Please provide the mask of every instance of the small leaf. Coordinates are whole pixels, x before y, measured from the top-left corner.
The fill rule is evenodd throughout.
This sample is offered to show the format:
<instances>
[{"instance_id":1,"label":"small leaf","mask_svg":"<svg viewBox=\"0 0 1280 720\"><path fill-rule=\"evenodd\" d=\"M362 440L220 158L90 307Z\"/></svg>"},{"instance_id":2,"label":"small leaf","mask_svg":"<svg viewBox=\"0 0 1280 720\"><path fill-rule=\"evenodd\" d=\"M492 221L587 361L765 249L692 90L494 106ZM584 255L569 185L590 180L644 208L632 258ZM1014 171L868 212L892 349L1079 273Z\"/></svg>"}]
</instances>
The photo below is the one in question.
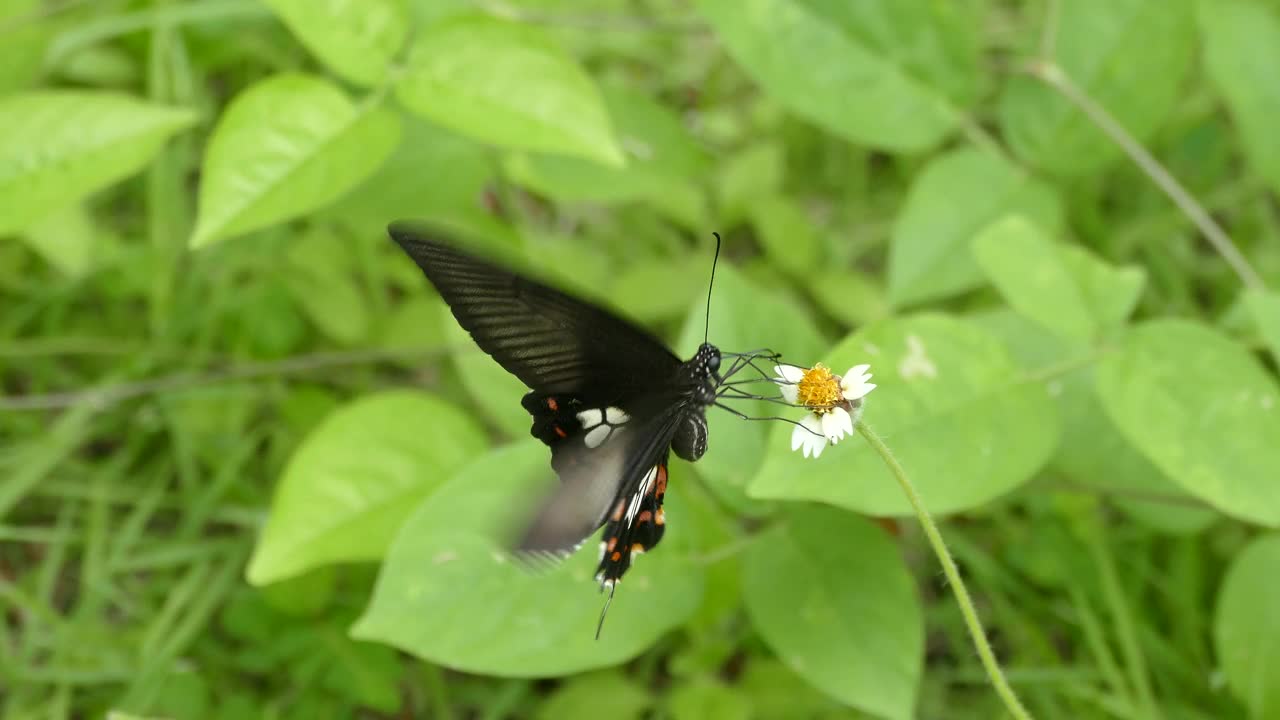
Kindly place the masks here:
<instances>
[{"instance_id":1,"label":"small leaf","mask_svg":"<svg viewBox=\"0 0 1280 720\"><path fill-rule=\"evenodd\" d=\"M1060 5L1054 38L1052 60L1092 100L1104 108L1140 143L1150 137L1181 97L1183 81L1194 60L1196 45L1192 0L1074 0ZM1024 76L1013 76L1000 101L999 114L1007 139L1018 155L1035 165L1061 175L1084 175L1105 165L1120 155L1119 147L1067 98L1038 80Z\"/></svg>"},{"instance_id":2,"label":"small leaf","mask_svg":"<svg viewBox=\"0 0 1280 720\"><path fill-rule=\"evenodd\" d=\"M1058 439L1057 413L1042 385L1024 380L998 339L972 323L941 315L930 314L884 320L848 337L820 359L840 374L855 364L870 363L877 389L866 399L863 420L883 436L935 513L947 513L977 507L1029 480L1048 459ZM913 511L880 457L857 438L847 439L814 461L790 450L791 425L779 425L767 440L764 463L748 488L752 497L820 501L874 515L909 515Z\"/></svg>"},{"instance_id":3,"label":"small leaf","mask_svg":"<svg viewBox=\"0 0 1280 720\"><path fill-rule=\"evenodd\" d=\"M598 555L595 540L552 570L533 572L507 555L512 527L519 527L555 483L546 448L535 441L527 440L495 451L470 464L420 506L401 529L383 565L372 600L351 633L359 638L387 643L422 658L467 672L510 677L549 677L616 665L638 655L695 612L702 593L702 569L684 555L690 529L680 522L683 506L677 484L686 478L674 477L666 502L668 530L660 547L638 558L617 589L598 643L594 636L602 602L593 574Z\"/></svg>"},{"instance_id":4,"label":"small leaf","mask_svg":"<svg viewBox=\"0 0 1280 720\"><path fill-rule=\"evenodd\" d=\"M993 283L1013 308L1063 337L1079 343L1088 343L1103 331L1117 328L1133 309L1144 281L1142 271L1134 268L1115 269L1080 248L1054 243L1038 228L1021 216L1011 216L992 224L975 239L973 246L975 257Z\"/></svg>"},{"instance_id":5,"label":"small leaf","mask_svg":"<svg viewBox=\"0 0 1280 720\"><path fill-rule=\"evenodd\" d=\"M1280 486L1273 481L1280 462L1280 394L1274 381L1242 347L1211 329L1187 321L1163 320L1144 324L1130 333L1119 350L1105 357L1098 368L1097 387L1104 408L1126 437L1169 477L1196 496L1224 512L1252 522L1280 527Z\"/></svg>"},{"instance_id":6,"label":"small leaf","mask_svg":"<svg viewBox=\"0 0 1280 720\"><path fill-rule=\"evenodd\" d=\"M428 26L414 43L397 90L399 98L410 110L432 121L479 141L510 148L570 155L621 167L625 161L597 88L578 64L544 35L531 26L476 16L451 18Z\"/></svg>"},{"instance_id":7,"label":"small leaf","mask_svg":"<svg viewBox=\"0 0 1280 720\"><path fill-rule=\"evenodd\" d=\"M354 83L366 86L376 85L387 76L388 66L404 43L409 25L407 11L402 0L264 0L308 49L335 72Z\"/></svg>"},{"instance_id":8,"label":"small leaf","mask_svg":"<svg viewBox=\"0 0 1280 720\"><path fill-rule=\"evenodd\" d=\"M612 720L640 720L652 704L648 691L633 679L616 670L610 670L583 674L568 678L556 689L539 703L535 716L536 720L596 720L603 717Z\"/></svg>"},{"instance_id":9,"label":"small leaf","mask_svg":"<svg viewBox=\"0 0 1280 720\"><path fill-rule=\"evenodd\" d=\"M1233 119L1239 130L1245 154L1258 173L1270 183L1273 192L1280 192L1280 140L1275 131L1275 118L1280 115L1280 83L1276 82L1276 70L1280 62L1280 6L1268 7L1260 3L1235 0L1201 0L1199 17L1205 40L1205 57L1208 74L1224 95Z\"/></svg>"},{"instance_id":10,"label":"small leaf","mask_svg":"<svg viewBox=\"0 0 1280 720\"><path fill-rule=\"evenodd\" d=\"M898 550L881 529L864 519L831 508L797 506L786 512L781 525L757 537L744 556L743 594L752 624L782 661L809 683L844 703L875 715L895 719L912 717L923 667L924 645L923 613L913 583Z\"/></svg>"},{"instance_id":11,"label":"small leaf","mask_svg":"<svg viewBox=\"0 0 1280 720\"><path fill-rule=\"evenodd\" d=\"M697 4L734 60L772 96L793 112L850 141L895 151L919 151L936 144L956 126L963 107L976 97L978 69L976 28L966 11L946 3L934 3L927 0L899 0L889 3L827 3L784 0L701 0Z\"/></svg>"},{"instance_id":12,"label":"small leaf","mask_svg":"<svg viewBox=\"0 0 1280 720\"><path fill-rule=\"evenodd\" d=\"M1273 534L1256 538L1237 554L1225 576L1217 600L1213 626L1215 651L1229 687L1248 709L1251 717L1260 719L1280 717L1280 665L1275 662L1280 653L1280 584L1275 581L1280 574L1280 536Z\"/></svg>"},{"instance_id":13,"label":"small leaf","mask_svg":"<svg viewBox=\"0 0 1280 720\"><path fill-rule=\"evenodd\" d=\"M259 585L286 578L328 563L372 560L381 557L405 518L454 471L486 447L484 431L457 408L430 395L406 390L368 395L335 411L303 441L290 459L276 490L272 511L248 569L249 581Z\"/></svg>"},{"instance_id":14,"label":"small leaf","mask_svg":"<svg viewBox=\"0 0 1280 720\"><path fill-rule=\"evenodd\" d=\"M972 149L962 149L937 157L917 176L893 228L889 257L888 288L890 301L898 307L944 297L978 287L982 283L983 275L971 252L971 240L993 221L1010 214L1021 214L1052 235L1060 227L1062 211L1058 199L1051 188L996 156Z\"/></svg>"},{"instance_id":15,"label":"small leaf","mask_svg":"<svg viewBox=\"0 0 1280 720\"><path fill-rule=\"evenodd\" d=\"M33 92L0 98L0 198L0 235L24 229L36 221L140 170L173 134L193 124L194 114L186 110L148 104L127 96L112 93L58 90Z\"/></svg>"},{"instance_id":16,"label":"small leaf","mask_svg":"<svg viewBox=\"0 0 1280 720\"><path fill-rule=\"evenodd\" d=\"M1245 297L1245 302L1263 341L1269 349L1275 362L1280 363L1280 293L1272 291L1249 291Z\"/></svg>"},{"instance_id":17,"label":"small leaf","mask_svg":"<svg viewBox=\"0 0 1280 720\"><path fill-rule=\"evenodd\" d=\"M742 352L769 347L798 362L815 355L823 344L823 338L804 309L788 295L753 284L733 266L722 262L717 268L708 339L721 350ZM741 488L757 469L766 453L765 439L771 423L746 421L720 409L709 411L708 453L696 464L699 474L714 482ZM706 310L703 299L697 299L690 309L680 341L676 345L682 358L690 358L704 337ZM730 399L723 404L748 415L764 417L778 415L778 406L762 402ZM750 368L734 379L757 377ZM771 376L774 368L758 362L759 367ZM723 372L732 361L722 364Z\"/></svg>"},{"instance_id":18,"label":"small leaf","mask_svg":"<svg viewBox=\"0 0 1280 720\"><path fill-rule=\"evenodd\" d=\"M398 115L372 102L356 107L338 87L322 79L298 74L275 75L245 90L232 101L213 131L204 158L197 224L191 245L195 247L288 220L327 205L374 172L398 143L401 130Z\"/></svg>"},{"instance_id":19,"label":"small leaf","mask_svg":"<svg viewBox=\"0 0 1280 720\"><path fill-rule=\"evenodd\" d=\"M747 700L732 688L723 683L709 680L697 680L681 684L672 689L666 698L669 715L673 720L748 720L753 717L752 708Z\"/></svg>"}]
</instances>

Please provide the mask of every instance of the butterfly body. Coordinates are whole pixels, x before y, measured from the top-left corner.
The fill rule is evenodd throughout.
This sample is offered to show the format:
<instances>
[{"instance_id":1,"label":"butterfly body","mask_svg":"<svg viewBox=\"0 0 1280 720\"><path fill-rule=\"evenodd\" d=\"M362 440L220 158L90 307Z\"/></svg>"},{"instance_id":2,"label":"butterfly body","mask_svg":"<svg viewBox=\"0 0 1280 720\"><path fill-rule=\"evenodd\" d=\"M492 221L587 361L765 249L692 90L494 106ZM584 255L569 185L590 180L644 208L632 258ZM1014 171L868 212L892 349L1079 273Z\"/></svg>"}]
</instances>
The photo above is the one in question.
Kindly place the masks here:
<instances>
[{"instance_id":1,"label":"butterfly body","mask_svg":"<svg viewBox=\"0 0 1280 720\"><path fill-rule=\"evenodd\" d=\"M515 549L526 553L567 555L603 525L598 580L610 588L627 572L635 555L654 549L665 532L664 502L670 453L694 462L707 451L706 409L716 403L721 354L712 344L705 343L684 363L647 331L597 306L491 262L462 253L413 224L395 223L388 229L392 237L420 267L479 347L531 388L521 401L532 418L531 434L551 448L551 466L562 481L516 541Z\"/></svg>"}]
</instances>

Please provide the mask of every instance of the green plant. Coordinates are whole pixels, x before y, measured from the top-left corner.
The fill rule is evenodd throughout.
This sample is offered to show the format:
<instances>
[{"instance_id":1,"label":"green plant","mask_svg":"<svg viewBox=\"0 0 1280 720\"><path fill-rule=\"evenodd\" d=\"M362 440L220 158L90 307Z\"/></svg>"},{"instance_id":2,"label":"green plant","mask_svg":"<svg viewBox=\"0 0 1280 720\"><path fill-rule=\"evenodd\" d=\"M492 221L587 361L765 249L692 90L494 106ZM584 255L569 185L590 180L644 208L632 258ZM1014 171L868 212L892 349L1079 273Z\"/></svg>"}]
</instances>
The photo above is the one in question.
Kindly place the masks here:
<instances>
[{"instance_id":1,"label":"green plant","mask_svg":"<svg viewBox=\"0 0 1280 720\"><path fill-rule=\"evenodd\" d=\"M824 3L813 0L539 0L523 3L422 0L0 0L0 678L4 717L134 715L184 717L577 716L995 718L1020 699L1034 718L1280 718L1277 527L1280 523L1280 293L1280 138L1271 129L1280 106L1280 6L1272 0L984 0ZM589 549L549 573L528 573L499 554L501 532L537 502L550 479L545 448L528 439L519 383L478 352L382 230L390 219L423 217L657 330L685 356L700 342L712 229L727 239L711 311L711 339L724 348L775 347L798 363L871 364L878 384L863 419L884 442L847 440L814 462L789 451L789 428L713 414L708 455L673 468L667 539L622 582L599 643ZM923 500L957 561L938 574L936 534L908 521ZM950 601L955 578L964 578L978 613ZM973 651L979 614L991 648ZM997 659L1010 688L990 687Z\"/></svg>"}]
</instances>

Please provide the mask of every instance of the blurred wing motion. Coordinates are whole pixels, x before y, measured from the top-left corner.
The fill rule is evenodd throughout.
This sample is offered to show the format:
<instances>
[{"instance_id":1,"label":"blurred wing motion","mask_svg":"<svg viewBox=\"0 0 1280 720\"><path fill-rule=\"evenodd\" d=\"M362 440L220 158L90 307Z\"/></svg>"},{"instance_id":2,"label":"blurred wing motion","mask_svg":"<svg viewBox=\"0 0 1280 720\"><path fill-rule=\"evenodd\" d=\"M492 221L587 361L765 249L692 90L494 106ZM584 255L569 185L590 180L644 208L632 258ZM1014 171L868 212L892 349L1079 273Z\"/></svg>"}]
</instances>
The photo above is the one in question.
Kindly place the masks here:
<instances>
[{"instance_id":1,"label":"blurred wing motion","mask_svg":"<svg viewBox=\"0 0 1280 720\"><path fill-rule=\"evenodd\" d=\"M602 309L486 261L469 256L437 240L418 226L397 222L389 228L390 235L419 266L481 349L532 389L521 401L533 418L531 433L551 447L553 467L562 481L515 545L517 550L544 555L571 554L595 529L607 524L598 578L611 587L629 568L632 553L651 549L663 535L661 501L667 481L667 460L673 439L690 409L678 383L682 362L648 332Z\"/></svg>"}]
</instances>

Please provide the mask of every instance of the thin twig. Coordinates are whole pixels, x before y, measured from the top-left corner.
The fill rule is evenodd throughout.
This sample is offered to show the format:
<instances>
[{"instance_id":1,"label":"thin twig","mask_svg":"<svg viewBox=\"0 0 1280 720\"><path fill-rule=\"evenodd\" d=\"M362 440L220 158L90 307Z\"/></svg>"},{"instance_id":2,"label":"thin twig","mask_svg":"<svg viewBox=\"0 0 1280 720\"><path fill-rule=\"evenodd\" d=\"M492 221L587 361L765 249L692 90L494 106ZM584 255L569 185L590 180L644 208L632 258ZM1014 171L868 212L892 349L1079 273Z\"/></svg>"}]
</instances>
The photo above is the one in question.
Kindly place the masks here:
<instances>
[{"instance_id":1,"label":"thin twig","mask_svg":"<svg viewBox=\"0 0 1280 720\"><path fill-rule=\"evenodd\" d=\"M856 425L859 432L879 455L894 476L910 502L930 544L941 565L957 601L982 664L992 685L1010 714L1018 720L1031 720L1031 715L1025 708L1008 682L990 645L964 581L931 515L902 467L882 440L864 422L860 421Z\"/></svg>"},{"instance_id":2,"label":"thin twig","mask_svg":"<svg viewBox=\"0 0 1280 720\"><path fill-rule=\"evenodd\" d=\"M187 389L214 384L305 373L328 368L374 363L405 356L435 357L457 351L454 347L430 351L414 350L368 350L320 353L298 356L277 361L250 363L223 368L198 371L186 371L142 380L109 384L86 389L25 396L0 397L0 411L31 411L64 409L87 404L100 410L132 398Z\"/></svg>"},{"instance_id":3,"label":"thin twig","mask_svg":"<svg viewBox=\"0 0 1280 720\"><path fill-rule=\"evenodd\" d=\"M1105 109L1078 86L1052 61L1033 62L1026 71L1054 89L1084 113L1086 117L1126 153L1133 162L1154 182L1195 225L1206 239L1228 264L1248 289L1265 290L1265 284L1225 231L1174 177Z\"/></svg>"}]
</instances>

